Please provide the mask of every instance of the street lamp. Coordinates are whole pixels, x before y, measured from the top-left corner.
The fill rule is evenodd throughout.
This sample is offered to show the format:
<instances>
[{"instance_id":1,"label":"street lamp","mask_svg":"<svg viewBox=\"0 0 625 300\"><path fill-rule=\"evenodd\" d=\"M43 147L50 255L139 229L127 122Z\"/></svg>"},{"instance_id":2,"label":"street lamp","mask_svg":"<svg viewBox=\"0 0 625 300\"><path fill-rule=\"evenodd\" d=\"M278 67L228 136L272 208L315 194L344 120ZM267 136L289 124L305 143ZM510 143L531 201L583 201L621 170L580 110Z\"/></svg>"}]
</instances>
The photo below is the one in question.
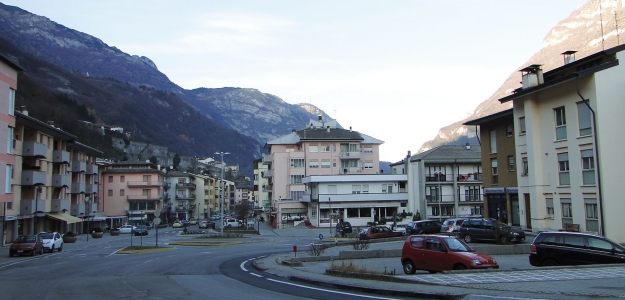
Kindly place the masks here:
<instances>
[{"instance_id":1,"label":"street lamp","mask_svg":"<svg viewBox=\"0 0 625 300\"><path fill-rule=\"evenodd\" d=\"M330 197L328 198L329 206L330 214L329 212L330 220L330 228L329 226L330 232L330 236L332 236L332 215L331 202L331 198Z\"/></svg>"},{"instance_id":2,"label":"street lamp","mask_svg":"<svg viewBox=\"0 0 625 300\"><path fill-rule=\"evenodd\" d=\"M221 187L220 194L220 218L222 223L221 226L221 233L223 236L223 226L224 228L223 219L223 205L224 199L223 195L224 191L224 182L223 184L224 176L224 171L225 167L223 157L225 155L231 154L228 152L217 152L214 154L221 155L221 166L222 166L221 170L221 174L220 189Z\"/></svg>"}]
</instances>

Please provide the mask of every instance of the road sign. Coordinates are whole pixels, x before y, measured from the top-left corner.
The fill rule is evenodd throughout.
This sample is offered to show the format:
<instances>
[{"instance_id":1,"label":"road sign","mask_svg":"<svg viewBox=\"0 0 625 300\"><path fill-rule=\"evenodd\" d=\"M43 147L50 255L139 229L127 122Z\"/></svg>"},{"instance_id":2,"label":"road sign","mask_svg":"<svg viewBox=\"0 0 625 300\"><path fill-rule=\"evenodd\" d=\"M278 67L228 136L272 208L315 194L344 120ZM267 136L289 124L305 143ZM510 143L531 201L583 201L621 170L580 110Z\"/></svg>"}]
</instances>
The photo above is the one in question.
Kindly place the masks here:
<instances>
[{"instance_id":1,"label":"road sign","mask_svg":"<svg viewBox=\"0 0 625 300\"><path fill-rule=\"evenodd\" d=\"M323 240L323 234L319 234L319 239L322 240Z\"/></svg>"},{"instance_id":2,"label":"road sign","mask_svg":"<svg viewBox=\"0 0 625 300\"><path fill-rule=\"evenodd\" d=\"M161 219L157 217L153 219L153 222L155 226L160 224L161 223Z\"/></svg>"},{"instance_id":3,"label":"road sign","mask_svg":"<svg viewBox=\"0 0 625 300\"><path fill-rule=\"evenodd\" d=\"M161 211L160 209L156 209L153 213L153 215L157 217L160 216L161 212Z\"/></svg>"}]
</instances>

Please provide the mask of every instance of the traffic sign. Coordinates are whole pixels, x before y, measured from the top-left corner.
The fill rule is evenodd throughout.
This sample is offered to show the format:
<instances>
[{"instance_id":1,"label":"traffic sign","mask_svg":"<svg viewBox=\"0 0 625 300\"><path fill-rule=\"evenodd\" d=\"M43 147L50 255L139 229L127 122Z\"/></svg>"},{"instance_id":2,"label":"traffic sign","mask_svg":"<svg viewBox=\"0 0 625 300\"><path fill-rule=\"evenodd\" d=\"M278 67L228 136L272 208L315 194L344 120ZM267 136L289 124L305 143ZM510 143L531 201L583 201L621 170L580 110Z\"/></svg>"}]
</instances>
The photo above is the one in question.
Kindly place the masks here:
<instances>
[{"instance_id":1,"label":"traffic sign","mask_svg":"<svg viewBox=\"0 0 625 300\"><path fill-rule=\"evenodd\" d=\"M323 240L323 234L319 234L319 239L322 240Z\"/></svg>"},{"instance_id":2,"label":"traffic sign","mask_svg":"<svg viewBox=\"0 0 625 300\"><path fill-rule=\"evenodd\" d=\"M157 217L160 216L161 212L161 211L160 209L156 209L153 213L153 215Z\"/></svg>"},{"instance_id":3,"label":"traffic sign","mask_svg":"<svg viewBox=\"0 0 625 300\"><path fill-rule=\"evenodd\" d=\"M153 219L153 222L155 226L160 224L161 223L161 219L157 217Z\"/></svg>"}]
</instances>

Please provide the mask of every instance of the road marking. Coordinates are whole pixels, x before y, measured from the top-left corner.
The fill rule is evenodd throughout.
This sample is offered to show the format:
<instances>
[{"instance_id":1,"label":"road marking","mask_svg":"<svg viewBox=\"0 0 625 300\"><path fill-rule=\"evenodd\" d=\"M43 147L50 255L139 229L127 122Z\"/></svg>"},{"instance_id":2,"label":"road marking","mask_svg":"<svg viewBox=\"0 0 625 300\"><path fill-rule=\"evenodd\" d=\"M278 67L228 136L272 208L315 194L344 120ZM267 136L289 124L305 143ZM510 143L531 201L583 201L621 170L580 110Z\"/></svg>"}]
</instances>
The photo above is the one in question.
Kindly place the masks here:
<instances>
[{"instance_id":1,"label":"road marking","mask_svg":"<svg viewBox=\"0 0 625 300\"><path fill-rule=\"evenodd\" d=\"M336 291L318 288L301 285L287 282L285 282L268 278L268 280L275 282L303 288L321 291L331 293L344 295L355 296L364 298L381 299L397 299L395 298L388 298L373 296L364 295L351 293L343 292Z\"/></svg>"},{"instance_id":2,"label":"road marking","mask_svg":"<svg viewBox=\"0 0 625 300\"><path fill-rule=\"evenodd\" d=\"M472 294L471 299L473 299L476 297L488 298L505 299L524 300L547 300L547 298L527 298L509 297L498 296L482 295L473 295Z\"/></svg>"},{"instance_id":3,"label":"road marking","mask_svg":"<svg viewBox=\"0 0 625 300\"><path fill-rule=\"evenodd\" d=\"M250 272L250 276L251 275L255 276L261 278L264 276L254 273Z\"/></svg>"}]
</instances>

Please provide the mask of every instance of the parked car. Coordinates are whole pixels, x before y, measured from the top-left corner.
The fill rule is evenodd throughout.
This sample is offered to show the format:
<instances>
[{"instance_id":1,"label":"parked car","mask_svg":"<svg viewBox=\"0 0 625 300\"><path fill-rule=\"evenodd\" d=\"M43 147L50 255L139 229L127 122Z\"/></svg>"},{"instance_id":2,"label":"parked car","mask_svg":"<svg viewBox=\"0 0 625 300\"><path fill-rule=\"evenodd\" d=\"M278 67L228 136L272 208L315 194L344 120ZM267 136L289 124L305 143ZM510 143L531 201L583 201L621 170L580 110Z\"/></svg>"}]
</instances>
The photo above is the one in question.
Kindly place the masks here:
<instances>
[{"instance_id":1,"label":"parked car","mask_svg":"<svg viewBox=\"0 0 625 300\"><path fill-rule=\"evenodd\" d=\"M172 228L182 228L183 226L182 222L179 220L177 220L172 223Z\"/></svg>"},{"instance_id":2,"label":"parked car","mask_svg":"<svg viewBox=\"0 0 625 300\"><path fill-rule=\"evenodd\" d=\"M359 235L360 240L374 239L379 238L385 238L403 236L402 232L397 232L391 231L387 226L383 226L379 225L381 226L375 226L364 228L360 233L360 237Z\"/></svg>"},{"instance_id":3,"label":"parked car","mask_svg":"<svg viewBox=\"0 0 625 300\"><path fill-rule=\"evenodd\" d=\"M210 223L206 220L201 220L203 221L199 221L198 226L200 228L208 228L209 224Z\"/></svg>"},{"instance_id":4,"label":"parked car","mask_svg":"<svg viewBox=\"0 0 625 300\"><path fill-rule=\"evenodd\" d=\"M508 234L500 237L500 242L505 243L509 241L517 243L525 240L525 233L520 227L513 227L490 218L479 218L475 219L470 219L462 223L462 224L459 230L459 237L467 243L470 243L474 241L497 241L496 230L502 231Z\"/></svg>"},{"instance_id":5,"label":"parked car","mask_svg":"<svg viewBox=\"0 0 625 300\"><path fill-rule=\"evenodd\" d=\"M249 218L248 220L247 218L246 228L255 228L256 224L256 222L254 218Z\"/></svg>"},{"instance_id":6,"label":"parked car","mask_svg":"<svg viewBox=\"0 0 625 300\"><path fill-rule=\"evenodd\" d=\"M402 249L401 263L406 274L414 274L416 270L424 270L433 273L449 270L476 269L485 269L489 268L498 269L499 267L495 259L488 255L476 252L463 242L455 237L431 235L414 235L407 238Z\"/></svg>"},{"instance_id":7,"label":"parked car","mask_svg":"<svg viewBox=\"0 0 625 300\"><path fill-rule=\"evenodd\" d=\"M190 224L188 220L184 219L179 221L182 223L182 227L188 227Z\"/></svg>"},{"instance_id":8,"label":"parked car","mask_svg":"<svg viewBox=\"0 0 625 300\"><path fill-rule=\"evenodd\" d=\"M139 225L134 229L133 233L135 236L139 236L148 235L148 230L146 225Z\"/></svg>"},{"instance_id":9,"label":"parked car","mask_svg":"<svg viewBox=\"0 0 625 300\"><path fill-rule=\"evenodd\" d=\"M40 235L42 240L44 250L48 250L51 254L54 250L61 251L62 251L63 247L63 240L61 235L57 232L42 232L38 235Z\"/></svg>"},{"instance_id":10,"label":"parked car","mask_svg":"<svg viewBox=\"0 0 625 300\"><path fill-rule=\"evenodd\" d=\"M339 222L336 226L335 235L338 236L345 236L345 234L348 234L353 232L353 229L351 224L352 223L343 221L344 222Z\"/></svg>"},{"instance_id":11,"label":"parked car","mask_svg":"<svg viewBox=\"0 0 625 300\"><path fill-rule=\"evenodd\" d=\"M190 226L191 225L196 225L198 224L198 220L196 218L192 217L188 220Z\"/></svg>"},{"instance_id":12,"label":"parked car","mask_svg":"<svg viewBox=\"0 0 625 300\"><path fill-rule=\"evenodd\" d=\"M468 218L453 218L444 221L441 227L440 232L447 233L458 232L461 225Z\"/></svg>"},{"instance_id":13,"label":"parked car","mask_svg":"<svg viewBox=\"0 0 625 300\"><path fill-rule=\"evenodd\" d=\"M396 232L401 232L403 236L404 235L407 235L406 230L406 224L397 224L394 226L392 226L392 230Z\"/></svg>"},{"instance_id":14,"label":"parked car","mask_svg":"<svg viewBox=\"0 0 625 300\"><path fill-rule=\"evenodd\" d=\"M579 265L592 264L600 264L625 263L625 248L618 244L602 236L590 234L569 232L541 232L535 238L530 247L529 263L533 266Z\"/></svg>"},{"instance_id":15,"label":"parked car","mask_svg":"<svg viewBox=\"0 0 625 300\"><path fill-rule=\"evenodd\" d=\"M128 233L133 233L136 228L136 226L132 225L124 225L119 228L121 234Z\"/></svg>"},{"instance_id":16,"label":"parked car","mask_svg":"<svg viewBox=\"0 0 625 300\"><path fill-rule=\"evenodd\" d=\"M424 234L439 233L442 225L442 223L438 221L434 220L424 220L420 221L409 222L406 226L406 231L405 229L407 235L418 234Z\"/></svg>"},{"instance_id":17,"label":"parked car","mask_svg":"<svg viewBox=\"0 0 625 300\"><path fill-rule=\"evenodd\" d=\"M240 220L232 218L228 218L224 223L224 227L232 228L236 228L241 226L242 225Z\"/></svg>"},{"instance_id":18,"label":"parked car","mask_svg":"<svg viewBox=\"0 0 625 300\"><path fill-rule=\"evenodd\" d=\"M282 220L285 221L298 221L302 220L302 217L296 215L294 216L288 215L286 216L282 216Z\"/></svg>"},{"instance_id":19,"label":"parked car","mask_svg":"<svg viewBox=\"0 0 625 300\"><path fill-rule=\"evenodd\" d=\"M15 255L29 254L33 257L36 253L43 254L43 243L42 239L40 235L20 235L14 240L9 249L9 256L12 257Z\"/></svg>"}]
</instances>

